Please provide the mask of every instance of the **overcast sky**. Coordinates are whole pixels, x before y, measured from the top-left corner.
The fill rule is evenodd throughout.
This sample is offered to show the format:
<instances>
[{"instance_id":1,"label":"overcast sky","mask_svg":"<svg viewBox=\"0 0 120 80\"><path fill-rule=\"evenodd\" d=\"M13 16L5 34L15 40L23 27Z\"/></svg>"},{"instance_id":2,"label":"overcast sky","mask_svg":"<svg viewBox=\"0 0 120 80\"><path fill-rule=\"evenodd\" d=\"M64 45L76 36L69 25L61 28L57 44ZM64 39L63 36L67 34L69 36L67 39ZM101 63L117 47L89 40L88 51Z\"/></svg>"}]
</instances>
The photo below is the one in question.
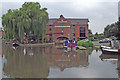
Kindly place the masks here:
<instances>
[{"instance_id":1,"label":"overcast sky","mask_svg":"<svg viewBox=\"0 0 120 80\"><path fill-rule=\"evenodd\" d=\"M60 18L58 17L62 14L65 18L88 18L90 22L89 23L89 29L91 29L93 33L97 33L95 32L102 33L104 31L104 27L109 24L111 24L115 22L117 22L118 18L118 1L120 0L29 0L29 1L38 2L39 2L42 8L46 7L48 9L47 11L49 14L49 18ZM27 1L28 2L28 0L15 0L9 1L11 0L7 0L3 1L0 1L0 8L1 8L0 12L1 16L0 14L1 17L3 13L4 14L8 12L6 11L9 9L16 9L21 8L22 4ZM0 27L1 25L1 18L0 20Z\"/></svg>"}]
</instances>

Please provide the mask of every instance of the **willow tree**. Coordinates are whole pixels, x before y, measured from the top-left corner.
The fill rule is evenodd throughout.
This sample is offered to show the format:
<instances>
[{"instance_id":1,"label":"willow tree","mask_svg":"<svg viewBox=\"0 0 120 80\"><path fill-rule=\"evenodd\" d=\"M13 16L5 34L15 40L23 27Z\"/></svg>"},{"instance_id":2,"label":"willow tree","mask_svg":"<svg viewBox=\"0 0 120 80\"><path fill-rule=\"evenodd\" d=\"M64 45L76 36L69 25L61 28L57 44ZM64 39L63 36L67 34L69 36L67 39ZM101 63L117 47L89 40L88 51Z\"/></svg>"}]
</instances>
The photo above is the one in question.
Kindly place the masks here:
<instances>
[{"instance_id":1,"label":"willow tree","mask_svg":"<svg viewBox=\"0 0 120 80\"><path fill-rule=\"evenodd\" d=\"M46 12L47 8L41 8L40 4L37 2L25 2L22 6L22 8L14 10L9 9L7 13L2 16L2 24L4 28L5 34L5 39L8 41L15 39L18 39L21 43L23 40L24 35L25 37L24 33L27 34L28 34L32 33L33 35L36 39L40 39L41 38L43 43L44 39L45 33L46 32L46 28L48 21L48 13Z\"/></svg>"}]
</instances>

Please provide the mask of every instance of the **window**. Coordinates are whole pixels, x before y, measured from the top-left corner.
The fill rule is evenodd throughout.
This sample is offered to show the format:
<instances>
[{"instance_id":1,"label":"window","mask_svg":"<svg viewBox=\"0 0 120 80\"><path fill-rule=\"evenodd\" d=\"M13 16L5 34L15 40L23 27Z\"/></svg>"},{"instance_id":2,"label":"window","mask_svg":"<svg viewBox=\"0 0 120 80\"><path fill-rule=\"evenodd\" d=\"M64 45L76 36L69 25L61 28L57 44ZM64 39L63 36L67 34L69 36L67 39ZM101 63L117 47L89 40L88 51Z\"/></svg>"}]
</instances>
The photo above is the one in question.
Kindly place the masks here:
<instances>
[{"instance_id":1,"label":"window","mask_svg":"<svg viewBox=\"0 0 120 80\"><path fill-rule=\"evenodd\" d=\"M49 36L52 36L52 34L49 34Z\"/></svg>"},{"instance_id":2,"label":"window","mask_svg":"<svg viewBox=\"0 0 120 80\"><path fill-rule=\"evenodd\" d=\"M64 35L64 33L61 33L61 35Z\"/></svg>"},{"instance_id":3,"label":"window","mask_svg":"<svg viewBox=\"0 0 120 80\"><path fill-rule=\"evenodd\" d=\"M73 33L73 36L75 36L75 33Z\"/></svg>"},{"instance_id":4,"label":"window","mask_svg":"<svg viewBox=\"0 0 120 80\"><path fill-rule=\"evenodd\" d=\"M74 24L73 26L75 26Z\"/></svg>"},{"instance_id":5,"label":"window","mask_svg":"<svg viewBox=\"0 0 120 80\"><path fill-rule=\"evenodd\" d=\"M50 29L49 27L49 31L52 31L51 27Z\"/></svg>"},{"instance_id":6,"label":"window","mask_svg":"<svg viewBox=\"0 0 120 80\"><path fill-rule=\"evenodd\" d=\"M65 23L61 23L62 27L64 24Z\"/></svg>"},{"instance_id":7,"label":"window","mask_svg":"<svg viewBox=\"0 0 120 80\"><path fill-rule=\"evenodd\" d=\"M53 25L48 25L51 26Z\"/></svg>"},{"instance_id":8,"label":"window","mask_svg":"<svg viewBox=\"0 0 120 80\"><path fill-rule=\"evenodd\" d=\"M85 33L80 33L80 37L85 37Z\"/></svg>"},{"instance_id":9,"label":"window","mask_svg":"<svg viewBox=\"0 0 120 80\"><path fill-rule=\"evenodd\" d=\"M80 33L85 33L85 27L80 27Z\"/></svg>"},{"instance_id":10,"label":"window","mask_svg":"<svg viewBox=\"0 0 120 80\"><path fill-rule=\"evenodd\" d=\"M87 33L85 31L85 27L80 27L80 37L85 37L85 33Z\"/></svg>"},{"instance_id":11,"label":"window","mask_svg":"<svg viewBox=\"0 0 120 80\"><path fill-rule=\"evenodd\" d=\"M83 25L80 26L83 27Z\"/></svg>"},{"instance_id":12,"label":"window","mask_svg":"<svg viewBox=\"0 0 120 80\"><path fill-rule=\"evenodd\" d=\"M73 31L75 31L75 28L73 28Z\"/></svg>"},{"instance_id":13,"label":"window","mask_svg":"<svg viewBox=\"0 0 120 80\"><path fill-rule=\"evenodd\" d=\"M63 31L64 29L62 26L61 30Z\"/></svg>"}]
</instances>

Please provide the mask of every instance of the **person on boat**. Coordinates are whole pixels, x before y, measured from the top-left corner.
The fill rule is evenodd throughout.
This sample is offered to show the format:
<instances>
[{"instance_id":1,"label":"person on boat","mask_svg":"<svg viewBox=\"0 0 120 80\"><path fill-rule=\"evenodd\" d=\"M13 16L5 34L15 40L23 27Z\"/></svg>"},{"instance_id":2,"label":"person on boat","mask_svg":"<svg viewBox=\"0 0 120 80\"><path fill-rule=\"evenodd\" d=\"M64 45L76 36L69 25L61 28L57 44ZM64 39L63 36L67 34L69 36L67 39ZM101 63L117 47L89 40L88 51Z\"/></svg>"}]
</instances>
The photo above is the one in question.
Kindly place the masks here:
<instances>
[{"instance_id":1,"label":"person on boat","mask_svg":"<svg viewBox=\"0 0 120 80\"><path fill-rule=\"evenodd\" d=\"M110 42L110 46L112 49L114 45L113 40L114 40L113 38Z\"/></svg>"},{"instance_id":2,"label":"person on boat","mask_svg":"<svg viewBox=\"0 0 120 80\"><path fill-rule=\"evenodd\" d=\"M117 47L119 54L120 52L120 40L117 40Z\"/></svg>"},{"instance_id":3,"label":"person on boat","mask_svg":"<svg viewBox=\"0 0 120 80\"><path fill-rule=\"evenodd\" d=\"M117 40L114 40L114 48L117 49L117 44L118 44Z\"/></svg>"},{"instance_id":4,"label":"person on boat","mask_svg":"<svg viewBox=\"0 0 120 80\"><path fill-rule=\"evenodd\" d=\"M116 49L117 47L117 43L115 39L112 39L110 45L112 49Z\"/></svg>"},{"instance_id":5,"label":"person on boat","mask_svg":"<svg viewBox=\"0 0 120 80\"><path fill-rule=\"evenodd\" d=\"M70 46L70 42L71 41L67 40L68 42L67 47Z\"/></svg>"},{"instance_id":6,"label":"person on boat","mask_svg":"<svg viewBox=\"0 0 120 80\"><path fill-rule=\"evenodd\" d=\"M70 46L73 47L74 45L73 40L70 40Z\"/></svg>"},{"instance_id":7,"label":"person on boat","mask_svg":"<svg viewBox=\"0 0 120 80\"><path fill-rule=\"evenodd\" d=\"M68 40L68 45L70 48L72 44L72 40Z\"/></svg>"},{"instance_id":8,"label":"person on boat","mask_svg":"<svg viewBox=\"0 0 120 80\"><path fill-rule=\"evenodd\" d=\"M63 41L65 42L65 46L68 46L68 40Z\"/></svg>"},{"instance_id":9,"label":"person on boat","mask_svg":"<svg viewBox=\"0 0 120 80\"><path fill-rule=\"evenodd\" d=\"M74 46L77 46L77 43L75 39L73 40Z\"/></svg>"},{"instance_id":10,"label":"person on boat","mask_svg":"<svg viewBox=\"0 0 120 80\"><path fill-rule=\"evenodd\" d=\"M111 48L114 49L118 49L119 43L119 41L114 39L112 39L112 41L110 43Z\"/></svg>"},{"instance_id":11,"label":"person on boat","mask_svg":"<svg viewBox=\"0 0 120 80\"><path fill-rule=\"evenodd\" d=\"M69 40L70 43L72 43L72 40Z\"/></svg>"}]
</instances>

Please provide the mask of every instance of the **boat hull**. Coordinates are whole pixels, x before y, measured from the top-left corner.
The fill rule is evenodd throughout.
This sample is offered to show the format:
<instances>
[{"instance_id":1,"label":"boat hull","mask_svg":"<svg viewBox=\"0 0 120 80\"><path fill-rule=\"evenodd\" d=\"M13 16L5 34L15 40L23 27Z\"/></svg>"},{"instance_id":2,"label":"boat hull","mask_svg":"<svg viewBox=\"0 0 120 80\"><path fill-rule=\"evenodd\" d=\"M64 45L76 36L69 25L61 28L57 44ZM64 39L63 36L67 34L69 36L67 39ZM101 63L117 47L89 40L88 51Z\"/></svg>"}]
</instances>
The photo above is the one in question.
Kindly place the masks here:
<instances>
[{"instance_id":1,"label":"boat hull","mask_svg":"<svg viewBox=\"0 0 120 80\"><path fill-rule=\"evenodd\" d=\"M102 53L105 54L120 54L120 51L119 50L107 49L102 48Z\"/></svg>"},{"instance_id":2,"label":"boat hull","mask_svg":"<svg viewBox=\"0 0 120 80\"><path fill-rule=\"evenodd\" d=\"M111 47L104 46L100 46L101 51L104 47L105 48L110 49Z\"/></svg>"}]
</instances>

